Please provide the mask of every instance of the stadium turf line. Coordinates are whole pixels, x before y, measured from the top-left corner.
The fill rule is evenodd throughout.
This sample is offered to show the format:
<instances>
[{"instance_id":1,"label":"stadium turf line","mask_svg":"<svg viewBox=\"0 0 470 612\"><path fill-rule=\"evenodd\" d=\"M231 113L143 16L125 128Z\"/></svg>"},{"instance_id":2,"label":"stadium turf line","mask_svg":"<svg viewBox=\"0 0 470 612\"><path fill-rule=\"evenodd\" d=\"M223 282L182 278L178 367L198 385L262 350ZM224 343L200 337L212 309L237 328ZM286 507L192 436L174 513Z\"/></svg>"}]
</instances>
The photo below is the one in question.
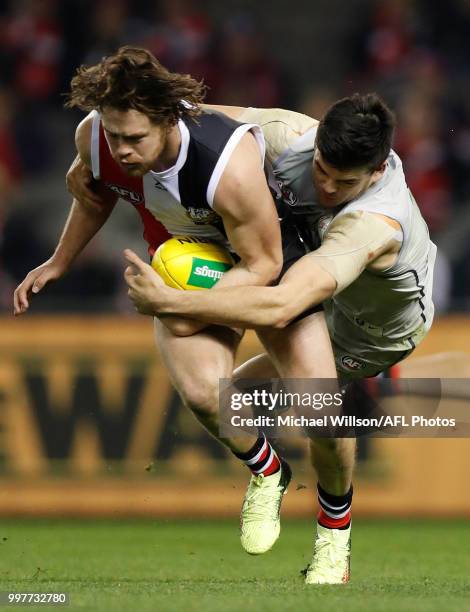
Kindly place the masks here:
<instances>
[{"instance_id":1,"label":"stadium turf line","mask_svg":"<svg viewBox=\"0 0 470 612\"><path fill-rule=\"evenodd\" d=\"M17 592L71 592L71 604L65 610L116 611L252 611L318 610L322 612L344 610L348 612L384 611L405 612L470 610L470 522L355 521L353 529L352 582L346 586L307 587L302 583L299 572L309 561L313 534L310 523L284 521L280 540L271 552L259 557L251 557L240 549L236 517L231 522L117 521L0 521L0 590L13 590ZM45 608L28 606L29 611Z\"/></svg>"}]
</instances>

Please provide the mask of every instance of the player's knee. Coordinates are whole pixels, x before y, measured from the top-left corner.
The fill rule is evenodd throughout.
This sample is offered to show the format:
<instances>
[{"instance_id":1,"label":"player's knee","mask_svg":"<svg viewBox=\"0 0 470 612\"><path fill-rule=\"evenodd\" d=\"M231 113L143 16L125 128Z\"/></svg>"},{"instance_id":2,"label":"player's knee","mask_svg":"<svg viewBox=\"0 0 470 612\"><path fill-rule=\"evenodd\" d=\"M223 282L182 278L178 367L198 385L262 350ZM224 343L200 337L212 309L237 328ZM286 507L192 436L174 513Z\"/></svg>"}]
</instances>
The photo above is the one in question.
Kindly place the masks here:
<instances>
[{"instance_id":1,"label":"player's knee","mask_svg":"<svg viewBox=\"0 0 470 612\"><path fill-rule=\"evenodd\" d=\"M198 377L192 380L188 380L179 391L185 405L198 417L208 417L217 413L218 409L218 379L209 380Z\"/></svg>"}]
</instances>

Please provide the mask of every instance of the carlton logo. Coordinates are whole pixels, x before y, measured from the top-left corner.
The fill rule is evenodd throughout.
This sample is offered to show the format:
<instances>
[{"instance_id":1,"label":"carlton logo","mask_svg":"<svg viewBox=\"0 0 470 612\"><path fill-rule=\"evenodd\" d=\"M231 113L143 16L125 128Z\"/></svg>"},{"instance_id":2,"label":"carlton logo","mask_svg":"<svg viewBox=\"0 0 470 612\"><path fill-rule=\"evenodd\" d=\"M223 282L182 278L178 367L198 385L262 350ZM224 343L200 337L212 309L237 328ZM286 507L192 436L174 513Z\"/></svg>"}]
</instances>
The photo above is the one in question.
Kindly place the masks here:
<instances>
[{"instance_id":1,"label":"carlton logo","mask_svg":"<svg viewBox=\"0 0 470 612\"><path fill-rule=\"evenodd\" d=\"M298 199L291 189L288 188L281 180L277 180L278 187L283 201L287 203L290 206L295 206L298 201Z\"/></svg>"},{"instance_id":2,"label":"carlton logo","mask_svg":"<svg viewBox=\"0 0 470 612\"><path fill-rule=\"evenodd\" d=\"M133 191L121 186L114 184L106 182L105 185L120 197L128 201L133 204L140 204L143 200L143 196L139 192Z\"/></svg>"},{"instance_id":3,"label":"carlton logo","mask_svg":"<svg viewBox=\"0 0 470 612\"><path fill-rule=\"evenodd\" d=\"M359 361L351 356L347 355L343 355L345 356L342 356L341 361L342 365L347 369L353 371L357 371L362 369L366 366L365 365L364 363Z\"/></svg>"},{"instance_id":4,"label":"carlton logo","mask_svg":"<svg viewBox=\"0 0 470 612\"><path fill-rule=\"evenodd\" d=\"M333 216L334 215L330 214L329 215L325 215L319 218L317 222L317 230L321 240L323 240L331 222L333 220Z\"/></svg>"}]
</instances>

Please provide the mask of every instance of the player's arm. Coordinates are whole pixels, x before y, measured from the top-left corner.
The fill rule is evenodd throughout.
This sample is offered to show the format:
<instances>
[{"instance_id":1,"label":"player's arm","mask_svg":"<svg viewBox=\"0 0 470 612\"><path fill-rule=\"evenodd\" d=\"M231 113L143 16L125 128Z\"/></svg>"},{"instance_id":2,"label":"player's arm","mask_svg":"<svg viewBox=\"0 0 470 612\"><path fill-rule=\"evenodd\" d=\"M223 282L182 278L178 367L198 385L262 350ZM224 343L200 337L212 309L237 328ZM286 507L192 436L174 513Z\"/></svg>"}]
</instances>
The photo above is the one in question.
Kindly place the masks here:
<instances>
[{"instance_id":1,"label":"player's arm","mask_svg":"<svg viewBox=\"0 0 470 612\"><path fill-rule=\"evenodd\" d=\"M368 213L357 212L345 214L332 223L321 247L297 261L283 277L280 284L275 287L233 287L221 288L219 283L212 290L204 292L182 292L166 287L160 279L155 279L143 268L145 273L137 285L131 286L131 297L146 295L146 308L151 312L170 314L179 314L210 322L241 327L255 327L268 326L282 328L305 310L322 302L343 290L350 284L369 266L397 248L396 227L377 215ZM136 265L134 254L127 254L129 261Z\"/></svg>"},{"instance_id":2,"label":"player's arm","mask_svg":"<svg viewBox=\"0 0 470 612\"><path fill-rule=\"evenodd\" d=\"M272 287L249 286L220 288L220 281L212 290L195 292L189 291L182 291L168 287L149 265L144 262L132 251L126 249L125 256L131 266L126 269L125 276L129 289L129 296L141 314L181 315L216 324L237 327L284 327L296 316L313 304L317 304L333 294L336 285L334 279L317 264L305 256L290 268L278 286Z\"/></svg>"},{"instance_id":3,"label":"player's arm","mask_svg":"<svg viewBox=\"0 0 470 612\"><path fill-rule=\"evenodd\" d=\"M372 216L385 223L394 230L390 240L386 245L386 247L381 249L373 259L373 260L367 263L366 268L374 272L379 272L387 269L394 265L398 257L403 241L403 232L400 224L395 220L387 216L381 214L373 213Z\"/></svg>"},{"instance_id":4,"label":"player's arm","mask_svg":"<svg viewBox=\"0 0 470 612\"><path fill-rule=\"evenodd\" d=\"M117 199L112 192L108 194L106 189L102 186L97 185L100 205L91 206L77 199L73 200L71 209L60 238L53 255L45 262L30 272L16 289L14 295L14 315L20 315L27 311L31 296L38 293L47 283L58 279L67 271L74 260L105 222L113 209ZM87 117L77 128L75 141L79 156L85 164L90 164L91 117Z\"/></svg>"},{"instance_id":5,"label":"player's arm","mask_svg":"<svg viewBox=\"0 0 470 612\"><path fill-rule=\"evenodd\" d=\"M100 181L94 179L91 168L91 137L92 123L93 119L91 113L78 125L75 136L75 141L77 150L77 154L66 174L66 182L67 188L75 200L83 206L93 209L107 208L111 200L114 204L117 200L116 196L102 185Z\"/></svg>"},{"instance_id":6,"label":"player's arm","mask_svg":"<svg viewBox=\"0 0 470 612\"><path fill-rule=\"evenodd\" d=\"M252 134L246 132L232 154L222 175L214 195L213 208L222 218L229 241L241 260L225 274L218 284L220 287L234 285L267 285L274 281L279 274L282 266L282 253L280 227L274 202L265 178L259 148Z\"/></svg>"},{"instance_id":7,"label":"player's arm","mask_svg":"<svg viewBox=\"0 0 470 612\"><path fill-rule=\"evenodd\" d=\"M238 120L240 116L247 109L244 107L223 105L203 104L201 106L203 110L214 111L224 114L233 119Z\"/></svg>"},{"instance_id":8,"label":"player's arm","mask_svg":"<svg viewBox=\"0 0 470 612\"><path fill-rule=\"evenodd\" d=\"M95 206L91 206L81 199L74 198L70 212L58 244L53 256L54 259L62 263L67 269L73 261L107 220L113 210L118 198L99 181L94 180L90 184L95 195ZM87 168L91 168L90 144L91 140L92 118L89 114L77 127L75 141L79 158L85 164Z\"/></svg>"},{"instance_id":9,"label":"player's arm","mask_svg":"<svg viewBox=\"0 0 470 612\"><path fill-rule=\"evenodd\" d=\"M81 154L77 154L66 174L66 183L67 189L72 196L82 204L91 208L104 206L103 198L99 194L99 182L94 179L89 163L85 163L80 155Z\"/></svg>"}]
</instances>

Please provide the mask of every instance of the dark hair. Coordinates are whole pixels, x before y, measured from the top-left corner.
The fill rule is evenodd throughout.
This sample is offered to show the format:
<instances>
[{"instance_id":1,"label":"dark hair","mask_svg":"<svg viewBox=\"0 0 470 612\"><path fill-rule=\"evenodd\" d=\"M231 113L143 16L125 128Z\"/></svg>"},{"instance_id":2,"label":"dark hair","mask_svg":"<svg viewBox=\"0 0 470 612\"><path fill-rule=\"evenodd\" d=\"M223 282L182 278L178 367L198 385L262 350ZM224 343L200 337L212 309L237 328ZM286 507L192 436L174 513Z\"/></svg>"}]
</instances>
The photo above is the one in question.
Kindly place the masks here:
<instances>
[{"instance_id":1,"label":"dark hair","mask_svg":"<svg viewBox=\"0 0 470 612\"><path fill-rule=\"evenodd\" d=\"M100 110L107 106L123 111L134 109L143 113L154 123L175 124L182 116L197 116L200 112L199 104L203 101L206 89L204 85L189 76L169 72L148 50L124 45L114 54L104 58L97 64L89 67L81 66L77 71L71 82L71 90L66 103L67 107L77 107L85 111Z\"/></svg>"},{"instance_id":2,"label":"dark hair","mask_svg":"<svg viewBox=\"0 0 470 612\"><path fill-rule=\"evenodd\" d=\"M337 101L329 108L319 125L316 138L316 144L324 160L332 166L340 170L345 170L362 167L366 167L371 172L379 168L387 158L390 152L395 124L394 114L377 94L373 93L363 95L357 94Z\"/></svg>"}]
</instances>

